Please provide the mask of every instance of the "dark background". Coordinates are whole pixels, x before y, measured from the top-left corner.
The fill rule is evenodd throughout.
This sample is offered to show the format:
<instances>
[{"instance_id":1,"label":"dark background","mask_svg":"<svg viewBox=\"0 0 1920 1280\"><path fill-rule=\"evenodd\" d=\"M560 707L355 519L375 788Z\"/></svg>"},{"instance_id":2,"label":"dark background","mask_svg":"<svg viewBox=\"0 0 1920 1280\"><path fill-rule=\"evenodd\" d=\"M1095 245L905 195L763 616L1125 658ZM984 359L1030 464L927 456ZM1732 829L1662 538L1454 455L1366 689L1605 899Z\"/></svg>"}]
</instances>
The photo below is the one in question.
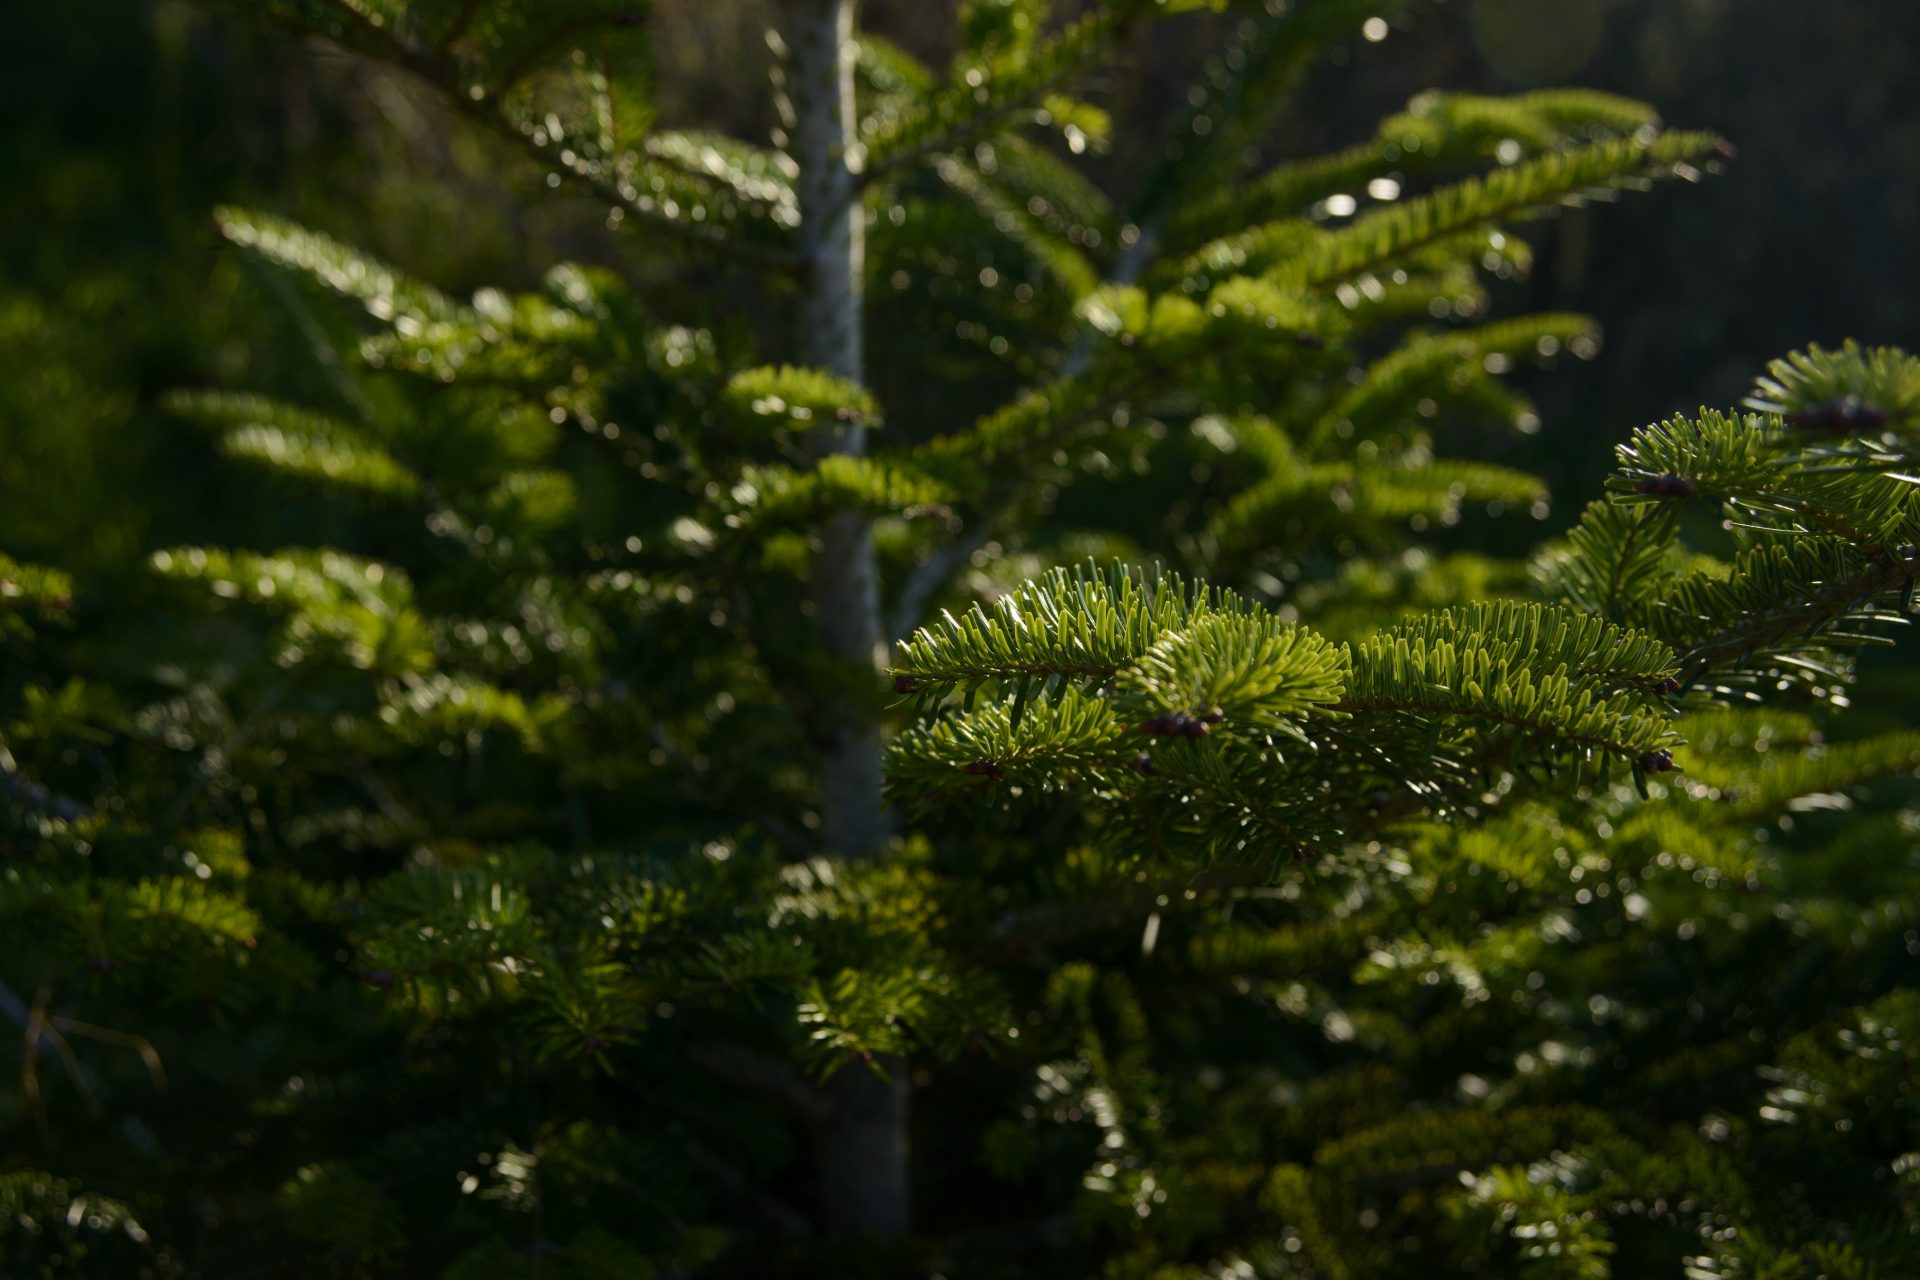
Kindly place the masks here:
<instances>
[{"instance_id":1,"label":"dark background","mask_svg":"<svg viewBox=\"0 0 1920 1280\"><path fill-rule=\"evenodd\" d=\"M19 555L82 568L132 562L189 516L203 541L208 518L244 529L253 496L219 487L201 448L153 407L160 390L199 383L282 387L314 375L281 308L262 305L268 284L216 247L207 212L223 200L282 211L454 288L529 284L555 258L619 261L593 210L519 199L515 157L449 123L402 79L263 27L237 8L162 0L19 6L0 45L0 546ZM1893 0L1454 0L1419 6L1416 21L1375 46L1357 36L1312 78L1268 147L1273 156L1310 153L1365 138L1379 118L1427 86L1496 92L1548 83L1589 85L1652 101L1673 125L1718 129L1740 148L1728 172L1693 190L1674 184L1617 205L1565 211L1537 229L1537 271L1502 307L1576 308L1596 314L1608 335L1603 354L1532 378L1547 426L1520 459L1561 491L1592 491L1614 441L1643 420L1737 398L1764 361L1810 341L1915 344L1916 242L1920 242L1920 4ZM745 137L763 139L766 0L658 0L660 98L667 124L724 122ZM1155 29L1091 95L1115 109L1115 145L1098 166L1109 189L1123 197L1151 162L1154 137L1224 18ZM919 54L938 60L954 40L947 0L868 0L867 24Z\"/></svg>"}]
</instances>

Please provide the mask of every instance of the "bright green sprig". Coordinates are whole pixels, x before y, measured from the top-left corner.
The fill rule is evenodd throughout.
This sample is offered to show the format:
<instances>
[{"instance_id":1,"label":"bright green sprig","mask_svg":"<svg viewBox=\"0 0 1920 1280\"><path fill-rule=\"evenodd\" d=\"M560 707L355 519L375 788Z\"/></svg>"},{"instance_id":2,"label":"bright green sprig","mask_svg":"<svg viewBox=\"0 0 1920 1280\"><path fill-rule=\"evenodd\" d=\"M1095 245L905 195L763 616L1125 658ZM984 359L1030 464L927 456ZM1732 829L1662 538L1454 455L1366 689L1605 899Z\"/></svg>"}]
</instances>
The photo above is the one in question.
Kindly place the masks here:
<instances>
[{"instance_id":1,"label":"bright green sprig","mask_svg":"<svg viewBox=\"0 0 1920 1280\"><path fill-rule=\"evenodd\" d=\"M1778 419L1735 416L1703 409L1696 419L1675 418L1638 430L1630 442L1617 448L1622 471L1611 484L1627 502L1654 501L1696 493L1728 499L1738 518L1764 520L1758 527L1788 532L1838 535L1863 548L1879 548L1912 540L1920 530L1920 483L1896 471L1910 461L1903 451L1891 451L1863 441L1831 445L1808 442Z\"/></svg>"},{"instance_id":2,"label":"bright green sprig","mask_svg":"<svg viewBox=\"0 0 1920 1280\"><path fill-rule=\"evenodd\" d=\"M1651 629L1661 593L1676 569L1677 509L1671 504L1629 504L1602 500L1591 504L1560 546L1547 549L1536 559L1534 572L1549 596L1613 622Z\"/></svg>"},{"instance_id":3,"label":"bright green sprig","mask_svg":"<svg viewBox=\"0 0 1920 1280\"><path fill-rule=\"evenodd\" d=\"M27 608L50 609L63 609L72 603L73 582L70 575L58 570L21 562L0 553L0 612Z\"/></svg>"},{"instance_id":4,"label":"bright green sprig","mask_svg":"<svg viewBox=\"0 0 1920 1280\"><path fill-rule=\"evenodd\" d=\"M717 183L744 202L765 207L768 216L781 226L797 226L800 215L792 183L791 163L787 158L715 132L657 131L648 135L643 146L649 157L702 180Z\"/></svg>"},{"instance_id":5,"label":"bright green sprig","mask_svg":"<svg viewBox=\"0 0 1920 1280\"><path fill-rule=\"evenodd\" d=\"M1767 414L1804 416L1808 429L1877 432L1887 429L1907 431L1920 424L1920 358L1897 348L1863 347L1849 339L1837 352L1814 345L1769 363L1767 373L1757 380L1747 406ZM1855 423L1847 423L1848 409L1853 408Z\"/></svg>"},{"instance_id":6,"label":"bright green sprig","mask_svg":"<svg viewBox=\"0 0 1920 1280\"><path fill-rule=\"evenodd\" d=\"M420 478L386 451L343 432L324 434L295 434L267 425L248 425L229 432L222 441L223 451L230 457L253 462L279 472L314 480L323 484L395 499L416 498L423 487Z\"/></svg>"},{"instance_id":7,"label":"bright green sprig","mask_svg":"<svg viewBox=\"0 0 1920 1280\"><path fill-rule=\"evenodd\" d=\"M1326 233L1298 258L1275 269L1282 280L1319 284L1349 277L1468 227L1525 215L1562 204L1580 202L1598 192L1636 186L1683 171L1712 157L1720 141L1710 134L1674 132L1649 141L1619 140L1550 155L1437 190L1430 194L1365 215L1347 227Z\"/></svg>"},{"instance_id":8,"label":"bright green sprig","mask_svg":"<svg viewBox=\"0 0 1920 1280\"><path fill-rule=\"evenodd\" d=\"M729 494L732 509L726 519L732 527L765 530L812 520L840 511L859 511L871 514L942 515L954 495L949 486L904 462L883 457L837 454L822 459L815 467L803 470L775 467L747 468Z\"/></svg>"},{"instance_id":9,"label":"bright green sprig","mask_svg":"<svg viewBox=\"0 0 1920 1280\"><path fill-rule=\"evenodd\" d=\"M977 605L958 619L949 613L899 646L891 671L912 692L975 691L988 682L1060 679L1077 682L1105 682L1141 658L1164 634L1215 615L1246 616L1250 609L1230 593L1188 583L1173 573L1085 565L1053 571L994 601L989 608Z\"/></svg>"},{"instance_id":10,"label":"bright green sprig","mask_svg":"<svg viewBox=\"0 0 1920 1280\"><path fill-rule=\"evenodd\" d=\"M1255 180L1190 203L1175 225L1173 241L1186 245L1230 234L1232 230L1301 214L1316 201L1340 193L1361 191L1373 180L1391 174L1434 169L1466 157L1489 156L1509 161L1578 144L1630 137L1656 124L1655 114L1644 104L1594 91L1558 89L1500 97L1432 91L1415 96L1404 112L1384 120L1375 138L1341 151L1277 165Z\"/></svg>"},{"instance_id":11,"label":"bright green sprig","mask_svg":"<svg viewBox=\"0 0 1920 1280\"><path fill-rule=\"evenodd\" d=\"M1577 203L1599 193L1642 185L1660 177L1686 172L1714 155L1720 140L1708 134L1672 132L1649 141L1616 140L1547 155L1479 177L1468 179L1414 199L1378 209L1337 230L1319 230L1309 223L1282 222L1219 241L1196 252L1184 266L1185 273L1202 277L1244 270L1252 254L1281 258L1269 272L1280 282L1304 285L1327 285L1382 266L1430 244L1473 227L1532 214L1563 204ZM1280 254L1271 241L1284 230L1294 251Z\"/></svg>"},{"instance_id":12,"label":"bright green sprig","mask_svg":"<svg viewBox=\"0 0 1920 1280\"><path fill-rule=\"evenodd\" d=\"M1446 642L1481 646L1499 661L1523 660L1540 671L1563 671L1574 678L1621 690L1653 691L1677 672L1672 649L1653 636L1571 608L1498 600L1435 613L1393 627L1386 635L1428 646Z\"/></svg>"},{"instance_id":13,"label":"bright green sprig","mask_svg":"<svg viewBox=\"0 0 1920 1280\"><path fill-rule=\"evenodd\" d=\"M1122 694L1143 701L1150 711L1223 714L1226 724L1298 733L1295 723L1312 711L1339 701L1348 676L1341 651L1311 631L1282 623L1269 614L1221 614L1194 622L1163 636L1136 660L1120 681Z\"/></svg>"},{"instance_id":14,"label":"bright green sprig","mask_svg":"<svg viewBox=\"0 0 1920 1280\"><path fill-rule=\"evenodd\" d=\"M793 430L833 430L847 425L878 426L881 418L878 403L867 390L847 379L818 370L786 366L766 366L741 371L730 378L722 394L722 402L737 419L760 427Z\"/></svg>"},{"instance_id":15,"label":"bright green sprig","mask_svg":"<svg viewBox=\"0 0 1920 1280\"><path fill-rule=\"evenodd\" d=\"M1098 784L1117 775L1131 758L1130 744L1138 740L1133 727L1122 720L1113 700L1067 687L1056 697L1017 711L1013 699L990 703L964 715L945 717L907 731L893 745L889 754L889 784L899 795L937 798L961 789L981 789L1001 781L1037 789L1063 789L1075 784Z\"/></svg>"},{"instance_id":16,"label":"bright green sprig","mask_svg":"<svg viewBox=\"0 0 1920 1280\"><path fill-rule=\"evenodd\" d=\"M358 301L372 318L387 324L403 319L417 324L458 319L462 309L443 293L335 240L281 218L225 206L214 215L225 238L277 266L306 276L329 290Z\"/></svg>"},{"instance_id":17,"label":"bright green sprig","mask_svg":"<svg viewBox=\"0 0 1920 1280\"><path fill-rule=\"evenodd\" d=\"M1430 736L1429 752L1438 748L1444 721L1458 719L1512 731L1551 750L1571 749L1581 757L1616 756L1633 761L1677 742L1669 718L1639 694L1614 691L1612 680L1598 686L1576 674L1567 657L1582 656L1566 645L1547 644L1544 653L1526 643L1485 638L1453 614L1442 614L1351 646L1352 677L1346 695L1333 710L1356 717L1408 717ZM1581 638L1611 635L1628 644L1633 658L1608 673L1652 685L1672 663L1663 650L1607 623L1608 631L1586 632ZM1577 632L1567 626L1549 640L1570 640ZM1583 654L1597 666L1603 659L1597 651Z\"/></svg>"}]
</instances>

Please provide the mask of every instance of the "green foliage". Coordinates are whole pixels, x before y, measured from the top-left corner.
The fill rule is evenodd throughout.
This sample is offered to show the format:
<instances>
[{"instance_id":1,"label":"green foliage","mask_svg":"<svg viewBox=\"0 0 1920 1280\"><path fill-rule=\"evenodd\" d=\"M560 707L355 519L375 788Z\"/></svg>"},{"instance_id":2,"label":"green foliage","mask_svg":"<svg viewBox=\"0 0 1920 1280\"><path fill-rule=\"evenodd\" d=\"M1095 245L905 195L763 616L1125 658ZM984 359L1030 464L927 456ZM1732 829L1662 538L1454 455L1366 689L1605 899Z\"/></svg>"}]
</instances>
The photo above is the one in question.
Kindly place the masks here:
<instances>
[{"instance_id":1,"label":"green foliage","mask_svg":"<svg viewBox=\"0 0 1920 1280\"><path fill-rule=\"evenodd\" d=\"M402 1239L402 1223L392 1204L382 1198L378 1187L348 1168L335 1163L304 1166L279 1192L278 1199L294 1232L356 1257L378 1262L392 1258Z\"/></svg>"},{"instance_id":2,"label":"green foliage","mask_svg":"<svg viewBox=\"0 0 1920 1280\"><path fill-rule=\"evenodd\" d=\"M221 232L231 242L319 286L359 302L372 318L386 323L404 319L418 326L449 318L457 310L451 300L437 290L404 277L393 268L368 258L326 236L267 214L224 207L214 213Z\"/></svg>"},{"instance_id":3,"label":"green foliage","mask_svg":"<svg viewBox=\"0 0 1920 1280\"><path fill-rule=\"evenodd\" d=\"M1235 597L1191 586L1176 576L1138 573L1123 566L1060 569L994 601L991 615L977 603L962 620L949 616L938 626L924 629L902 647L893 669L912 691L952 687L971 693L987 680L1065 677L1108 679L1141 657L1170 630L1220 616L1245 615L1248 607Z\"/></svg>"},{"instance_id":4,"label":"green foliage","mask_svg":"<svg viewBox=\"0 0 1920 1280\"><path fill-rule=\"evenodd\" d=\"M1913 425L1914 414L1920 413L1920 361L1896 348L1863 348L1849 340L1837 353L1816 346L1769 363L1767 374L1759 379L1748 405L1760 411L1803 419L1795 424L1809 430L1870 430L1886 426L1896 431ZM1861 409L1869 409L1878 422L1860 420ZM1823 409L1835 411L1832 415L1814 412Z\"/></svg>"},{"instance_id":5,"label":"green foliage","mask_svg":"<svg viewBox=\"0 0 1920 1280\"><path fill-rule=\"evenodd\" d=\"M1478 717L1572 747L1637 758L1662 747L1671 737L1663 716L1648 713L1643 691L1656 687L1674 668L1670 651L1650 637L1558 610L1505 607L1428 616L1363 643L1354 650L1354 678L1343 703L1360 715L1408 712L1427 717Z\"/></svg>"},{"instance_id":6,"label":"green foliage","mask_svg":"<svg viewBox=\"0 0 1920 1280\"><path fill-rule=\"evenodd\" d=\"M1196 252L1184 265L1190 288L1223 271L1271 272L1281 281L1314 284L1341 280L1396 260L1476 226L1591 198L1595 193L1641 185L1659 177L1685 172L1714 156L1718 142L1711 134L1667 133L1650 141L1616 140L1543 156L1478 178L1470 178L1405 203L1372 211L1342 228L1321 231L1297 222L1273 222L1216 242Z\"/></svg>"},{"instance_id":7,"label":"green foliage","mask_svg":"<svg viewBox=\"0 0 1920 1280\"><path fill-rule=\"evenodd\" d=\"M741 418L791 429L834 429L834 423L874 424L878 408L867 391L845 380L818 371L783 367L745 370L731 377L723 393L728 408Z\"/></svg>"},{"instance_id":8,"label":"green foliage","mask_svg":"<svg viewBox=\"0 0 1920 1280\"><path fill-rule=\"evenodd\" d=\"M228 432L222 444L227 455L300 477L392 498L417 497L421 487L420 479L387 453L344 432L293 434L272 426L249 424Z\"/></svg>"},{"instance_id":9,"label":"green foliage","mask_svg":"<svg viewBox=\"0 0 1920 1280\"><path fill-rule=\"evenodd\" d=\"M0 1174L0 1258L6 1258L15 1274L55 1275L54 1266L71 1269L137 1266L150 1239L124 1203L87 1192L72 1183L31 1169ZM41 1260L49 1254L60 1261L42 1267Z\"/></svg>"},{"instance_id":10,"label":"green foliage","mask_svg":"<svg viewBox=\"0 0 1920 1280\"><path fill-rule=\"evenodd\" d=\"M1089 63L1110 39L1120 18L1111 12L1096 12L1052 33L1041 33L1029 13L1024 24L1009 23L1009 29L1021 30L1024 39L993 40L993 23L974 22L976 37L984 37L950 86L935 87L918 101L869 119L862 131L868 169L878 172L933 153L961 146L1011 112L1034 106L1059 83Z\"/></svg>"},{"instance_id":11,"label":"green foliage","mask_svg":"<svg viewBox=\"0 0 1920 1280\"><path fill-rule=\"evenodd\" d=\"M944 73L870 37L854 48L870 385L800 365L779 339L809 237L788 120L772 147L656 124L644 11L599 0L275 0L271 13L405 73L409 92L524 153L627 230L620 269L555 267L523 292L452 293L277 215L223 208L217 223L304 340L310 370L166 401L206 474L300 502L234 531L203 512L113 575L0 565L0 1009L23 1037L0 1194L0 1253L9 1274L684 1275L1512 1276L1913 1274L1916 735L1845 720L1857 647L1908 612L1920 362L1896 350L1810 349L1771 366L1746 408L1655 423L1622 445L1612 495L1529 561L1511 518L1547 513L1546 484L1495 459L1541 417L1504 378L1523 362L1597 352L1593 323L1568 313L1488 319L1496 282L1527 270L1526 218L1715 163L1715 138L1660 131L1650 108L1587 91L1421 96L1356 147L1242 177L1318 55L1379 5L1243 6L1137 199L1106 192L1077 158L1111 137L1096 88L1134 30L1201 4L970 2ZM898 1241L840 1235L818 1156L874 1116L874 1087L910 1099L922 1229ZM825 827L849 728L882 740L894 833L878 857L841 860ZM821 638L869 604L907 636L871 666ZM820 595L833 556L871 557L872 601Z\"/></svg>"},{"instance_id":12,"label":"green foliage","mask_svg":"<svg viewBox=\"0 0 1920 1280\"><path fill-rule=\"evenodd\" d=\"M856 511L874 514L937 515L953 494L945 484L907 464L843 454L827 456L805 471L777 468L753 469L745 472L730 494L742 511L731 523L762 529L783 524L806 524L834 512Z\"/></svg>"},{"instance_id":13,"label":"green foliage","mask_svg":"<svg viewBox=\"0 0 1920 1280\"><path fill-rule=\"evenodd\" d=\"M1181 243L1194 243L1237 228L1303 212L1320 199L1366 187L1372 180L1396 173L1439 169L1468 157L1494 158L1510 165L1530 153L1564 150L1583 143L1630 137L1657 126L1657 117L1647 105L1585 90L1554 89L1500 97L1430 91L1413 98L1405 111L1382 122L1376 139L1334 154L1281 164L1251 180L1200 199L1174 225Z\"/></svg>"},{"instance_id":14,"label":"green foliage","mask_svg":"<svg viewBox=\"0 0 1920 1280\"><path fill-rule=\"evenodd\" d=\"M60 609L71 603L72 583L70 575L42 566L22 563L0 555L0 606L10 611Z\"/></svg>"}]
</instances>

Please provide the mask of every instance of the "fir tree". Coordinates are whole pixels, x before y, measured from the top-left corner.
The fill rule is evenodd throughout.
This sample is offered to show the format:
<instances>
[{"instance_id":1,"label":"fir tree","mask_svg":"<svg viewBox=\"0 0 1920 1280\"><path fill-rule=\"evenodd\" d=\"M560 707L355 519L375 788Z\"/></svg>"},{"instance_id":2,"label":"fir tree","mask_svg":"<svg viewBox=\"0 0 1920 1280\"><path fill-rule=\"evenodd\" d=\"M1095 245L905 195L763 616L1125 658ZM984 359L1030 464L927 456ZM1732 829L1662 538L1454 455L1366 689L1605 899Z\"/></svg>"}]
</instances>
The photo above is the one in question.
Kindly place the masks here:
<instances>
[{"instance_id":1,"label":"fir tree","mask_svg":"<svg viewBox=\"0 0 1920 1280\"><path fill-rule=\"evenodd\" d=\"M1527 269L1524 219L1715 164L1725 147L1604 94L1424 95L1348 151L1247 171L1315 57L1379 15L1377 3L1242 6L1143 189L1122 202L1073 163L1107 126L1084 92L1143 26L1195 5L1115 1L1059 21L1037 0L962 5L963 51L943 72L854 29L851 0L782 0L774 146L659 127L648 101L645 15L602 0L275 0L276 16L397 69L632 234L633 274L561 266L534 292L456 296L267 212L220 210L224 238L273 272L317 342L332 398L294 404L263 389L179 393L170 407L242 476L353 506L345 546L266 529L258 546L158 549L157 653L117 670L57 642L63 615L100 606L55 573L0 560L6 867L0 997L24 1034L22 1151L0 1181L15 1269L499 1275L827 1274L1223 1276L1900 1274L1913 1268L1912 962L1910 734L1836 735L1851 649L1900 613L1917 558L1912 483L1920 362L1896 350L1808 350L1773 367L1745 408L1648 426L1622 448L1616 493L1531 560L1409 546L1486 508L1545 510L1541 482L1462 447L1542 425L1504 372L1597 342L1582 316L1487 318L1488 280ZM1726 530L1684 518L1718 501Z\"/></svg>"}]
</instances>

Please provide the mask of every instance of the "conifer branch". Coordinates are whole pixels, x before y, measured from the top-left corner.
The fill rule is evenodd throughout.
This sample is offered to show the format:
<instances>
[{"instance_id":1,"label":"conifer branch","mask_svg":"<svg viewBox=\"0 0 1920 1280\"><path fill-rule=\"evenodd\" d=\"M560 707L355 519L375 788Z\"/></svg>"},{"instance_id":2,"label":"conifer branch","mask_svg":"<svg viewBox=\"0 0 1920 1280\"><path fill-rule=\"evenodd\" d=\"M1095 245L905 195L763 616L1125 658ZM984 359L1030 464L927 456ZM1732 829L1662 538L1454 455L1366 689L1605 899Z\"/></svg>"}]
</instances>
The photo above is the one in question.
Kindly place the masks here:
<instances>
[{"instance_id":1,"label":"conifer branch","mask_svg":"<svg viewBox=\"0 0 1920 1280\"><path fill-rule=\"evenodd\" d=\"M632 180L640 161L631 154L620 160L612 174L575 149L542 142L529 127L512 119L502 108L501 97L513 81L477 92L459 82L444 56L444 52L414 46L385 25L376 23L351 0L320 0L328 9L357 33L375 55L409 73L433 89L461 115L511 144L586 192L644 225L738 264L778 275L790 274L797 265L792 253L728 235L726 226L671 216ZM573 36L599 25L617 24L617 20L603 15L600 22L581 24L557 33L539 53L542 58ZM538 63L523 57L514 74L521 78ZM316 35L332 35L323 26L303 24Z\"/></svg>"},{"instance_id":2,"label":"conifer branch","mask_svg":"<svg viewBox=\"0 0 1920 1280\"><path fill-rule=\"evenodd\" d=\"M721 1079L780 1102L809 1124L817 1126L826 1123L833 1114L832 1106L825 1096L784 1063L763 1057L734 1045L697 1043L685 1049L688 1061Z\"/></svg>"},{"instance_id":3,"label":"conifer branch","mask_svg":"<svg viewBox=\"0 0 1920 1280\"><path fill-rule=\"evenodd\" d=\"M1650 140L1616 140L1550 154L1370 212L1344 227L1326 231L1296 220L1272 223L1216 242L1194 253L1181 268L1192 280L1203 281L1222 274L1264 271L1283 284L1323 286L1390 263L1470 228L1539 212L1601 192L1640 184L1675 173L1691 173L1693 163L1704 163L1722 149L1722 142L1710 134L1670 132Z\"/></svg>"},{"instance_id":4,"label":"conifer branch","mask_svg":"<svg viewBox=\"0 0 1920 1280\"><path fill-rule=\"evenodd\" d=\"M1140 920L1155 910L1208 910L1236 893L1270 884L1273 877L1271 858L1248 863L1204 868L1188 875L1168 878L1108 896L1084 901L1040 904L1007 910L996 918L989 932L997 954L1011 958L1026 952L1066 943L1118 927L1136 928Z\"/></svg>"},{"instance_id":5,"label":"conifer branch","mask_svg":"<svg viewBox=\"0 0 1920 1280\"><path fill-rule=\"evenodd\" d=\"M1230 594L1192 585L1171 573L1143 573L1121 566L1085 566L1057 570L994 602L991 613L977 604L959 620L948 614L940 624L923 628L899 648L892 671L908 692L921 693L953 688L972 689L989 680L1055 676L1094 681L1105 680L1139 659L1164 632L1216 614L1243 615L1247 607Z\"/></svg>"},{"instance_id":6,"label":"conifer branch","mask_svg":"<svg viewBox=\"0 0 1920 1280\"><path fill-rule=\"evenodd\" d=\"M437 56L443 60L469 28L479 12L489 0L461 0L460 6L441 33L437 43Z\"/></svg>"},{"instance_id":7,"label":"conifer branch","mask_svg":"<svg viewBox=\"0 0 1920 1280\"><path fill-rule=\"evenodd\" d=\"M1707 634L1680 654L1679 677L1683 684L1692 684L1721 669L1744 664L1755 655L1786 642L1812 637L1835 620L1855 616L1871 619L1884 616L1873 608L1874 600L1920 577L1920 548L1909 546L1855 561L1848 571L1809 582L1735 615L1736 620ZM1743 567L1756 576L1764 574L1769 581L1754 584L1762 590L1773 581L1776 565L1750 559Z\"/></svg>"},{"instance_id":8,"label":"conifer branch","mask_svg":"<svg viewBox=\"0 0 1920 1280\"><path fill-rule=\"evenodd\" d=\"M1005 119L1035 105L1062 78L1092 60L1117 29L1118 21L1110 12L1098 12L1073 21L1067 28L1027 49L1010 65L980 67L980 80L944 88L887 123L863 142L866 155L859 182L868 187L898 169L963 145L970 138L990 131Z\"/></svg>"}]
</instances>

